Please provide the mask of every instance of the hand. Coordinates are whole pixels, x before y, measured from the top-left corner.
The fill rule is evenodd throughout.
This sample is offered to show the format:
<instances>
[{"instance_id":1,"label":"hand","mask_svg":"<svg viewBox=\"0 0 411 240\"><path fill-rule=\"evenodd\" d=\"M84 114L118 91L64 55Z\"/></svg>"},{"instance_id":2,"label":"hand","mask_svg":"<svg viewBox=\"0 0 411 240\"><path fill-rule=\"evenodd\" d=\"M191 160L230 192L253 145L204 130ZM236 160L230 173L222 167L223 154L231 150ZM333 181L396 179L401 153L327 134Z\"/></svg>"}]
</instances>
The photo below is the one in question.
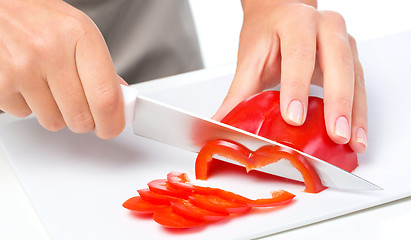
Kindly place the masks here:
<instances>
[{"instance_id":1,"label":"hand","mask_svg":"<svg viewBox=\"0 0 411 240\"><path fill-rule=\"evenodd\" d=\"M362 67L359 61L355 40L347 33L344 20L338 13L327 11L319 11L315 8L316 4L308 5L296 0L280 0L276 1L268 0L243 0L244 20L241 33L236 74L228 93L222 105L215 115L215 119L219 120L238 103L248 97L263 90L274 86L281 82L280 91L281 113L285 121L292 125L298 126L304 123L306 116L307 103L310 83L323 85L323 90L325 109L325 120L328 134L333 141L340 144L349 143L352 149L357 152L365 151L367 144L367 106Z\"/></svg>"},{"instance_id":2,"label":"hand","mask_svg":"<svg viewBox=\"0 0 411 240\"><path fill-rule=\"evenodd\" d=\"M24 117L29 115L33 112L42 126L48 130L55 131L62 129L67 125L70 130L77 133L89 132L94 129L98 137L105 138L111 138L119 134L124 128L123 102L119 82L124 82L116 73L109 53L104 40L96 26L85 14L60 0L51 0L47 1L37 0L0 0L0 109L16 116Z\"/></svg>"}]
</instances>

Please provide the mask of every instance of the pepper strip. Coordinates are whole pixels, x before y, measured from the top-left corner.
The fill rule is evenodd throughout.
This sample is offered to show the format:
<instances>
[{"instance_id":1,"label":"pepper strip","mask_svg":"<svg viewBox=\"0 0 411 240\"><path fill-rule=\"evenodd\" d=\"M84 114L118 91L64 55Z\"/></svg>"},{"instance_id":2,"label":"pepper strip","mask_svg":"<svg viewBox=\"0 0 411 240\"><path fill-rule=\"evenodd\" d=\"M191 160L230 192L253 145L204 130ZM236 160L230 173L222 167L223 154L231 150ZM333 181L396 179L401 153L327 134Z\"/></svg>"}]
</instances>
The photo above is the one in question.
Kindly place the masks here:
<instances>
[{"instance_id":1,"label":"pepper strip","mask_svg":"<svg viewBox=\"0 0 411 240\"><path fill-rule=\"evenodd\" d=\"M264 167L263 166L277 162L282 159L288 160L301 174L304 180L305 186L305 192L312 193L316 193L325 189L318 175L315 170L303 156L291 150L277 146L264 146L253 152L244 146L237 143L224 140L211 140L205 144L198 154L195 165L195 170L196 178L202 180L207 180L214 154L218 155L235 161L246 167L247 172L253 169Z\"/></svg>"}]
</instances>

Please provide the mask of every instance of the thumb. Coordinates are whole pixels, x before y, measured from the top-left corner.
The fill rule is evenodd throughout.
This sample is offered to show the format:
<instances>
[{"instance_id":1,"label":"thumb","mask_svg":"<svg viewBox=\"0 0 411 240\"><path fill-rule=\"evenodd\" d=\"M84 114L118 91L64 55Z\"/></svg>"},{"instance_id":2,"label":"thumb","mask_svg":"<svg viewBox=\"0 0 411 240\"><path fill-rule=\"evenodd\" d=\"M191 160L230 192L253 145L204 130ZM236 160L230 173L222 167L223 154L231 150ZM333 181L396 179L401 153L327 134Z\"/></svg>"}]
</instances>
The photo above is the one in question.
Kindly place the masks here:
<instances>
[{"instance_id":1,"label":"thumb","mask_svg":"<svg viewBox=\"0 0 411 240\"><path fill-rule=\"evenodd\" d=\"M117 79L120 84L122 85L129 86L129 85L121 76L117 75Z\"/></svg>"},{"instance_id":2,"label":"thumb","mask_svg":"<svg viewBox=\"0 0 411 240\"><path fill-rule=\"evenodd\" d=\"M241 74L241 69L237 68L237 72L234 78L227 94L221 105L217 111L212 118L213 119L219 121L224 118L224 116L232 110L236 105L250 96L255 94L260 91L259 87L253 83L257 82L247 77L248 74Z\"/></svg>"},{"instance_id":3,"label":"thumb","mask_svg":"<svg viewBox=\"0 0 411 240\"><path fill-rule=\"evenodd\" d=\"M212 118L215 120L219 121L240 102L251 96L279 83L279 73L280 69L279 64L279 59L276 52L264 51L258 50L258 46L251 49L240 48L237 66L236 73L226 96L222 104Z\"/></svg>"}]
</instances>

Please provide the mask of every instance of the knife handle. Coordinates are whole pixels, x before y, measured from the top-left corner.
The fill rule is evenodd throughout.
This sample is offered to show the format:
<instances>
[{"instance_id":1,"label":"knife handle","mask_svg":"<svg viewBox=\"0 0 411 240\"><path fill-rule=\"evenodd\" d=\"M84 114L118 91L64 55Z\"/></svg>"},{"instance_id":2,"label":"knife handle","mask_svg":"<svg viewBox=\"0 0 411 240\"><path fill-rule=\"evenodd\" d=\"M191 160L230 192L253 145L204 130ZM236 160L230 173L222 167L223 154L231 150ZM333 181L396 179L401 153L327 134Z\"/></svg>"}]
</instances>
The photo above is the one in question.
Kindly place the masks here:
<instances>
[{"instance_id":1,"label":"knife handle","mask_svg":"<svg viewBox=\"0 0 411 240\"><path fill-rule=\"evenodd\" d=\"M125 124L128 125L132 125L134 119L134 115L135 103L137 98L139 94L139 92L136 88L128 87L130 86L121 85L121 88L123 96L124 104Z\"/></svg>"}]
</instances>

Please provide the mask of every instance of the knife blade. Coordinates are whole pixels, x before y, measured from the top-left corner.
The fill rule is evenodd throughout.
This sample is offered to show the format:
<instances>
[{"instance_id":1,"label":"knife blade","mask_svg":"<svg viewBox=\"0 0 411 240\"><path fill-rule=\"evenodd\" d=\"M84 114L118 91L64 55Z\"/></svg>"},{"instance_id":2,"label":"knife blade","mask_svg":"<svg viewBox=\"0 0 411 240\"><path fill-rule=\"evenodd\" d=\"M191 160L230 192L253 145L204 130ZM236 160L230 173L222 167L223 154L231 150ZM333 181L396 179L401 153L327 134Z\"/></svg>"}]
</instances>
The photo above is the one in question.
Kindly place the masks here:
<instances>
[{"instance_id":1,"label":"knife blade","mask_svg":"<svg viewBox=\"0 0 411 240\"><path fill-rule=\"evenodd\" d=\"M143 96L139 95L138 90L130 87L122 86L125 108L126 124L132 125L134 134L170 145L186 150L198 153L204 144L213 139L228 139L241 144L253 151L263 146L270 145L274 145L284 147L296 152L306 157L309 162L317 172L324 186L342 189L357 190L381 190L382 188L356 175L335 166L327 162L298 150L271 140L211 119L205 118L197 115L157 101ZM287 161L280 160L279 162L265 166L256 170L283 177L299 181L303 181L301 174ZM214 157L223 161L239 165L236 161L216 155Z\"/></svg>"}]
</instances>

